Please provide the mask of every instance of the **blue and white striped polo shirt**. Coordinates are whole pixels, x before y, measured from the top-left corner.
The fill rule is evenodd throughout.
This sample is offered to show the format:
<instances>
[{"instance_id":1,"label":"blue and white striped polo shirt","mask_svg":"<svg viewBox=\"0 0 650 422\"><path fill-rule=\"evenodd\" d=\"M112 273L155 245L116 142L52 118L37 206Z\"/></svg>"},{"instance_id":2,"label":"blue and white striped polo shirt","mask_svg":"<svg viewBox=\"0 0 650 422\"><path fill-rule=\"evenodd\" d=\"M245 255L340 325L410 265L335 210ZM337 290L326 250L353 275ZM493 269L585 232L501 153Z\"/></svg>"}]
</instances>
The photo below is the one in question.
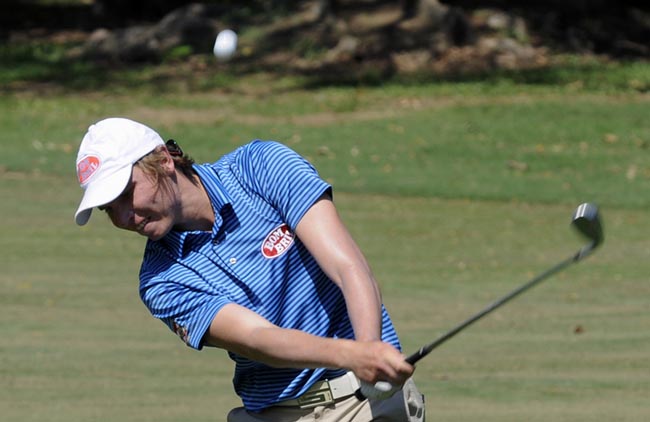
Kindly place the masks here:
<instances>
[{"instance_id":1,"label":"blue and white striped polo shirt","mask_svg":"<svg viewBox=\"0 0 650 422\"><path fill-rule=\"evenodd\" d=\"M354 336L341 291L323 272L301 242L292 235L301 218L320 196L331 188L307 161L290 149L276 142L254 141L225 156L214 164L194 165L195 169L207 191L215 213L215 221L212 232L171 232L161 240L147 243L140 275L140 293L143 301L155 317L161 319L191 347L202 349L202 338L216 314L226 304L235 303L252 310L280 327L298 329L318 336L350 339ZM280 401L298 397L318 380L342 375L344 370L274 368L229 352L235 363L234 388L248 410L257 411ZM383 313L383 340L400 347L392 322L384 308Z\"/></svg>"}]
</instances>

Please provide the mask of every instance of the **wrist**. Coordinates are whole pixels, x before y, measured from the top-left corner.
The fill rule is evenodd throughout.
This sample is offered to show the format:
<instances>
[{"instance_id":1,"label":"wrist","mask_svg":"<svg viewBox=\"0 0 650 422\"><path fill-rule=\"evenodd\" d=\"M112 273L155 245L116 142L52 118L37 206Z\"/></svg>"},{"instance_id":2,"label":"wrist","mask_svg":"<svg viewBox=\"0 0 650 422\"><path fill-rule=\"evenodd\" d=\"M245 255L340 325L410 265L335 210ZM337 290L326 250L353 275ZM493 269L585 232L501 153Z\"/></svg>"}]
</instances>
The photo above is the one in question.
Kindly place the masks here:
<instances>
[{"instance_id":1,"label":"wrist","mask_svg":"<svg viewBox=\"0 0 650 422\"><path fill-rule=\"evenodd\" d=\"M353 370L354 368L353 362L356 362L358 353L356 348L359 347L358 342L353 340L346 340L342 339L336 341L341 342L335 353L334 362L335 366L339 368L349 370Z\"/></svg>"}]
</instances>

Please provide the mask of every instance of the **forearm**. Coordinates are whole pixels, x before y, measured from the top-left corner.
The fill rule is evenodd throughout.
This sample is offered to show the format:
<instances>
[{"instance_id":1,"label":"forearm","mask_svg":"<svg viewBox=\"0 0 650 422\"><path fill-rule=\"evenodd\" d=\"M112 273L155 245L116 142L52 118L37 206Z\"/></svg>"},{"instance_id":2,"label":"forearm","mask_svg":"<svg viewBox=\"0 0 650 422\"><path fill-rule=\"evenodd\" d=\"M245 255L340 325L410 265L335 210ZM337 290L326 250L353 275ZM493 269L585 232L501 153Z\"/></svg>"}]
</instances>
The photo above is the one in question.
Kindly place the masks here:
<instances>
[{"instance_id":1,"label":"forearm","mask_svg":"<svg viewBox=\"0 0 650 422\"><path fill-rule=\"evenodd\" d=\"M341 339L325 338L311 335L301 331L270 326L256 328L251 331L247 341L236 345L231 345L230 350L253 360L264 363L272 367L291 368L338 368L352 371L364 382L374 383L379 380L386 380L396 385L400 385L413 372L413 367L405 362L402 355L389 344L378 341L363 342Z\"/></svg>"},{"instance_id":2,"label":"forearm","mask_svg":"<svg viewBox=\"0 0 650 422\"><path fill-rule=\"evenodd\" d=\"M297 234L328 276L342 290L350 320L357 340L364 341L380 340L382 323L381 299L378 287L367 261L360 249L342 222L330 199L325 198L313 205L297 227Z\"/></svg>"},{"instance_id":3,"label":"forearm","mask_svg":"<svg viewBox=\"0 0 650 422\"><path fill-rule=\"evenodd\" d=\"M406 363L401 353L390 344L379 341L358 341L321 337L297 330L278 327L252 311L239 305L230 304L225 306L217 313L204 337L204 343L225 349L255 361L276 367L307 368L339 368L353 371L361 380L373 383L379 380L386 380L398 384L412 373L413 367Z\"/></svg>"},{"instance_id":4,"label":"forearm","mask_svg":"<svg viewBox=\"0 0 650 422\"><path fill-rule=\"evenodd\" d=\"M356 339L362 341L370 341L381 340L382 326L382 305L380 293L372 274L368 268L361 268L357 267L342 275L342 280L340 285L346 301L346 305L351 323L353 327Z\"/></svg>"},{"instance_id":5,"label":"forearm","mask_svg":"<svg viewBox=\"0 0 650 422\"><path fill-rule=\"evenodd\" d=\"M353 361L353 342L349 340L318 337L298 330L275 327L262 327L252 330L249 341L239 347L234 347L235 351L250 359L275 367L306 368L322 368L320 367L351 369L347 362Z\"/></svg>"},{"instance_id":6,"label":"forearm","mask_svg":"<svg viewBox=\"0 0 650 422\"><path fill-rule=\"evenodd\" d=\"M316 336L300 330L282 328L271 323L257 314L248 309L236 304L229 304L220 310L213 320L203 339L205 344L225 349L239 355L274 367L313 368L325 367L350 369L349 361L354 361L354 342L350 340L328 338Z\"/></svg>"}]
</instances>

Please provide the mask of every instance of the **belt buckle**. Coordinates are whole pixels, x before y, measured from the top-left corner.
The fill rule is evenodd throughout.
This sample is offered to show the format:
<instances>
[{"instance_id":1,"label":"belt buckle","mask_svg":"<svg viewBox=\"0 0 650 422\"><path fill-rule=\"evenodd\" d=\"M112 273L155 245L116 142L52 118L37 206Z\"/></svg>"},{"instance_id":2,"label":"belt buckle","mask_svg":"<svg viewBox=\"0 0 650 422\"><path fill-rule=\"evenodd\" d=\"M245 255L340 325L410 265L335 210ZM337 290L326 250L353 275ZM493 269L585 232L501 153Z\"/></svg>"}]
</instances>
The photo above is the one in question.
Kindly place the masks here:
<instances>
[{"instance_id":1,"label":"belt buckle","mask_svg":"<svg viewBox=\"0 0 650 422\"><path fill-rule=\"evenodd\" d=\"M328 381L324 381L321 386L320 386L315 389L311 389L298 398L297 397L298 406L302 409L307 409L317 407L317 406L330 404L335 402L333 398L332 392Z\"/></svg>"}]
</instances>

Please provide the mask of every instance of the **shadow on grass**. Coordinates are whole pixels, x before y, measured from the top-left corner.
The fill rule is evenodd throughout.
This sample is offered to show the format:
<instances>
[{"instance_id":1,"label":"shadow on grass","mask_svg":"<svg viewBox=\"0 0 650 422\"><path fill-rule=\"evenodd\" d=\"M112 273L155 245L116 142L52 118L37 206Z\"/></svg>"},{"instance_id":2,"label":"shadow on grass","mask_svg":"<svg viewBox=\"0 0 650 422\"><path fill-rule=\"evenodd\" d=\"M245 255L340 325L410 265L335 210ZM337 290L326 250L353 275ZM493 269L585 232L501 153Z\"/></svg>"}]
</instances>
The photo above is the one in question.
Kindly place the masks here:
<instances>
[{"instance_id":1,"label":"shadow on grass","mask_svg":"<svg viewBox=\"0 0 650 422\"><path fill-rule=\"evenodd\" d=\"M28 43L6 43L0 46L0 84L4 91L24 90L34 86L40 86L47 85L72 90L91 90L100 87L110 79L110 70L98 64L90 62L66 59L67 46L57 45L49 43L32 42Z\"/></svg>"},{"instance_id":2,"label":"shadow on grass","mask_svg":"<svg viewBox=\"0 0 650 422\"><path fill-rule=\"evenodd\" d=\"M228 89L235 80L262 70L279 78L290 76L300 77L300 82L292 85L294 89L316 89L329 86L378 86L387 82L409 85L437 83L482 83L487 85L505 83L534 86L564 86L577 83L580 89L650 91L650 74L647 63L605 62L577 57L567 57L555 65L533 69L510 71L503 70L479 73L445 74L422 73L413 75L397 75L379 67L361 63L354 69L328 69L307 74L300 74L280 68L263 70L254 59L235 61L226 65L215 65L213 57L206 55L193 55L159 63L124 64L96 62L75 58L70 53L80 45L35 41L27 41L20 43L0 43L0 89L6 93L27 91L44 87L73 92L93 91L110 89L128 91L132 90L160 92L173 91L181 87L186 90Z\"/></svg>"},{"instance_id":3,"label":"shadow on grass","mask_svg":"<svg viewBox=\"0 0 650 422\"><path fill-rule=\"evenodd\" d=\"M369 85L373 86L388 82L411 85L438 83L472 83L490 85L506 84L527 86L556 87L572 86L577 89L585 90L650 92L650 62L639 61L623 62L605 62L589 58L573 57L562 58L555 64L532 69L498 70L470 73L448 73L444 74L423 72L409 75L392 74L387 76L382 74L375 68L369 67L367 71L360 70L353 74L346 72L326 72L310 77L304 88L316 88L334 85Z\"/></svg>"}]
</instances>

